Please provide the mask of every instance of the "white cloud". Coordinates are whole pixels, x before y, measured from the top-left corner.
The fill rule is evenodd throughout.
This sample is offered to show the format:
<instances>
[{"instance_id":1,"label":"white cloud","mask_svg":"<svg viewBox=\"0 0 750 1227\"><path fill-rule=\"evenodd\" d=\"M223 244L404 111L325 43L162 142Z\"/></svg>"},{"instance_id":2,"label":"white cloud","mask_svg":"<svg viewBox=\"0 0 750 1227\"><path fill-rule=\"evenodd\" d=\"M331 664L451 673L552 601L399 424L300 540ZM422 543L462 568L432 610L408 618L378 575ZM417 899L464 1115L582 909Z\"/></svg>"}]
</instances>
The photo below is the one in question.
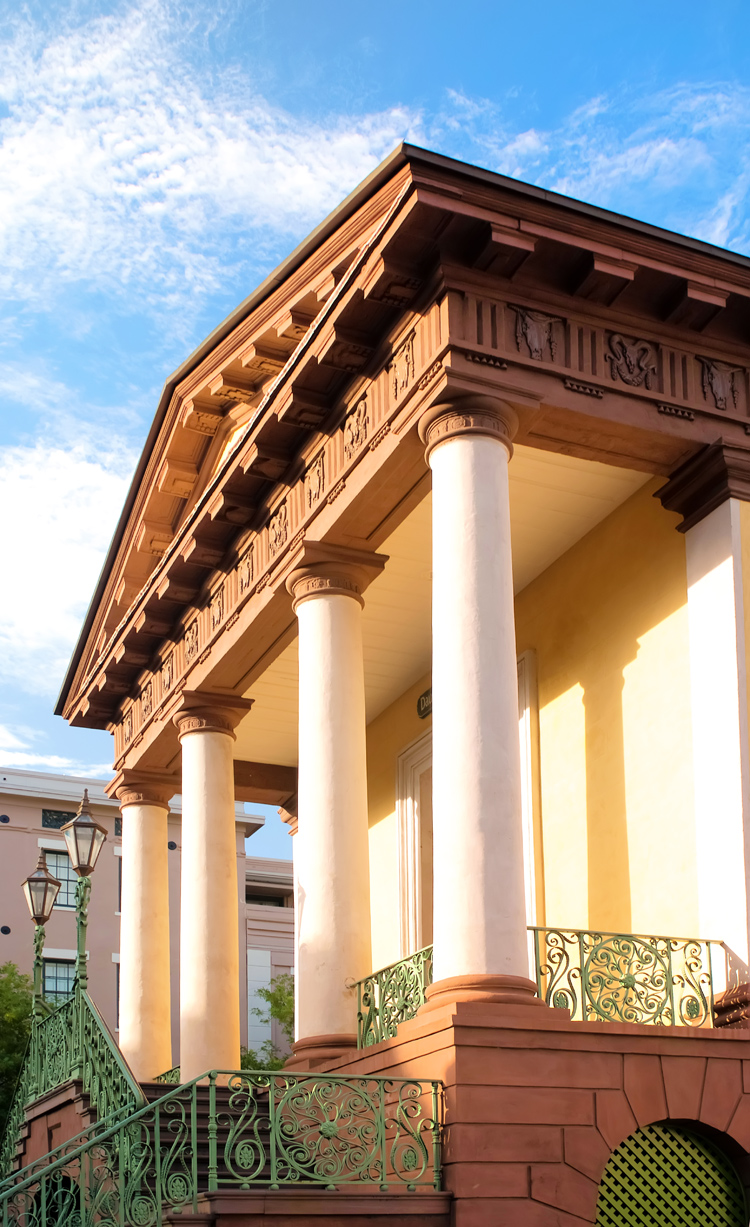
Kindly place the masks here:
<instances>
[{"instance_id":1,"label":"white cloud","mask_svg":"<svg viewBox=\"0 0 750 1227\"><path fill-rule=\"evenodd\" d=\"M0 448L0 468L4 475L0 488L0 571L5 599L0 604L0 652L3 680L24 691L52 696L57 694L124 499L134 456L113 439L108 452L83 440L70 445L39 440L31 444ZM5 748L15 752L26 747L9 745ZM30 766L37 756L26 757Z\"/></svg>"},{"instance_id":2,"label":"white cloud","mask_svg":"<svg viewBox=\"0 0 750 1227\"><path fill-rule=\"evenodd\" d=\"M167 0L144 0L120 16L100 18L45 40L19 19L13 36L0 50L0 98L9 111L0 121L0 285L7 294L41 304L64 284L77 281L158 301L215 291L237 253L237 235L252 230L292 233L316 223L416 122L415 114L397 107L377 114L334 118L327 125L296 119L234 79L217 83L192 71L173 44Z\"/></svg>"},{"instance_id":3,"label":"white cloud","mask_svg":"<svg viewBox=\"0 0 750 1227\"><path fill-rule=\"evenodd\" d=\"M50 770L65 774L105 777L111 775L111 764L86 763L79 760L51 753L36 753L30 750L28 746L40 737L39 730L31 730L23 726L18 726L15 731L6 725L0 724L0 763L3 768L33 768Z\"/></svg>"}]
</instances>

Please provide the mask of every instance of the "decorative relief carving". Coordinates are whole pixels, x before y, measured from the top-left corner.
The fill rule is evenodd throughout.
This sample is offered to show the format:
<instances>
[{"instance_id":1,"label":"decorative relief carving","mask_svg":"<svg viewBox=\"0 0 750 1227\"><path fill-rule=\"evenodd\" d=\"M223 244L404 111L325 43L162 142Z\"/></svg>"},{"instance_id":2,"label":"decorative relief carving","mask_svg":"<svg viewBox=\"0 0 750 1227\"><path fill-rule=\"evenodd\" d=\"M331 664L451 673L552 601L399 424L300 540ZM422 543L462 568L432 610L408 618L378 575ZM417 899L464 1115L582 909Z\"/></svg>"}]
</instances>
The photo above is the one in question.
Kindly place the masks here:
<instances>
[{"instance_id":1,"label":"decorative relief carving","mask_svg":"<svg viewBox=\"0 0 750 1227\"><path fill-rule=\"evenodd\" d=\"M430 367L420 380L418 386L418 390L421 391L427 388L441 372L443 368L442 362L437 361Z\"/></svg>"},{"instance_id":2,"label":"decorative relief carving","mask_svg":"<svg viewBox=\"0 0 750 1227\"><path fill-rule=\"evenodd\" d=\"M186 629L184 639L186 662L191 662L198 655L198 623L196 618Z\"/></svg>"},{"instance_id":3,"label":"decorative relief carving","mask_svg":"<svg viewBox=\"0 0 750 1227\"><path fill-rule=\"evenodd\" d=\"M249 590L252 584L253 580L254 563L253 558L253 548L252 544L241 559L238 565L238 571L239 589L241 595Z\"/></svg>"},{"instance_id":4,"label":"decorative relief carving","mask_svg":"<svg viewBox=\"0 0 750 1227\"><path fill-rule=\"evenodd\" d=\"M478 433L492 436L500 440L512 451L511 439L514 432L512 424L493 414L477 411L462 413L448 411L428 425L424 436L427 455L439 443L446 439L457 435Z\"/></svg>"},{"instance_id":5,"label":"decorative relief carving","mask_svg":"<svg viewBox=\"0 0 750 1227\"><path fill-rule=\"evenodd\" d=\"M153 709L153 687L151 682L147 682L141 693L141 705L143 720L148 720L152 713Z\"/></svg>"},{"instance_id":6,"label":"decorative relief carving","mask_svg":"<svg viewBox=\"0 0 750 1227\"><path fill-rule=\"evenodd\" d=\"M387 436L391 428L389 422L386 422L376 433L373 437L368 448L372 451L376 449L383 441Z\"/></svg>"},{"instance_id":7,"label":"decorative relief carving","mask_svg":"<svg viewBox=\"0 0 750 1227\"><path fill-rule=\"evenodd\" d=\"M603 396L603 393L601 389L593 385L566 377L563 382L565 387L580 394L585 395L592 396L600 400Z\"/></svg>"},{"instance_id":8,"label":"decorative relief carving","mask_svg":"<svg viewBox=\"0 0 750 1227\"><path fill-rule=\"evenodd\" d=\"M269 550L272 556L276 555L286 543L288 538L288 511L286 502L282 503L277 512L271 519L269 523Z\"/></svg>"},{"instance_id":9,"label":"decorative relief carving","mask_svg":"<svg viewBox=\"0 0 750 1227\"><path fill-rule=\"evenodd\" d=\"M344 575L337 575L309 575L296 580L293 585L293 606L295 610L299 603L307 597L324 592L333 595L349 595L363 604L359 585L353 580Z\"/></svg>"},{"instance_id":10,"label":"decorative relief carving","mask_svg":"<svg viewBox=\"0 0 750 1227\"><path fill-rule=\"evenodd\" d=\"M634 387L644 386L650 390L657 367L656 350L650 342L636 338L625 339L620 333L611 333L608 338L609 352L605 355L610 364L612 379L618 378L627 385Z\"/></svg>"},{"instance_id":11,"label":"decorative relief carving","mask_svg":"<svg viewBox=\"0 0 750 1227\"><path fill-rule=\"evenodd\" d=\"M198 659L197 663L200 665L204 664L209 658L211 654L211 648L206 648L201 654Z\"/></svg>"},{"instance_id":12,"label":"decorative relief carving","mask_svg":"<svg viewBox=\"0 0 750 1227\"><path fill-rule=\"evenodd\" d=\"M695 416L692 410L685 408L663 403L659 403L656 408L660 414L672 416L691 421L693 421Z\"/></svg>"},{"instance_id":13,"label":"decorative relief carving","mask_svg":"<svg viewBox=\"0 0 750 1227\"><path fill-rule=\"evenodd\" d=\"M345 488L345 482L342 478L332 489L327 499L327 503L330 505L338 498Z\"/></svg>"},{"instance_id":14,"label":"decorative relief carving","mask_svg":"<svg viewBox=\"0 0 750 1227\"><path fill-rule=\"evenodd\" d=\"M127 745L131 742L133 734L133 720L132 709L129 709L125 714L123 722L123 736L125 745Z\"/></svg>"},{"instance_id":15,"label":"decorative relief carving","mask_svg":"<svg viewBox=\"0 0 750 1227\"><path fill-rule=\"evenodd\" d=\"M415 335L413 331L395 353L389 365L389 370L391 378L391 389L394 402L407 390L414 378L415 371L414 350L414 343Z\"/></svg>"},{"instance_id":16,"label":"decorative relief carving","mask_svg":"<svg viewBox=\"0 0 750 1227\"><path fill-rule=\"evenodd\" d=\"M324 454L322 451L309 467L305 475L305 494L307 506L309 510L318 503L323 493L325 482L325 475Z\"/></svg>"},{"instance_id":17,"label":"decorative relief carving","mask_svg":"<svg viewBox=\"0 0 750 1227\"><path fill-rule=\"evenodd\" d=\"M174 679L174 657L172 653L164 659L162 666L162 688L165 693L171 689Z\"/></svg>"},{"instance_id":18,"label":"decorative relief carving","mask_svg":"<svg viewBox=\"0 0 750 1227\"><path fill-rule=\"evenodd\" d=\"M224 587L222 586L212 600L210 610L212 631L216 630L223 620L224 616Z\"/></svg>"},{"instance_id":19,"label":"decorative relief carving","mask_svg":"<svg viewBox=\"0 0 750 1227\"><path fill-rule=\"evenodd\" d=\"M516 313L516 342L518 350L522 352L524 342L531 357L537 360L545 360L548 350L552 361L556 358L558 341L555 325L564 325L564 321L559 317L551 316L539 311L509 304Z\"/></svg>"},{"instance_id":20,"label":"decorative relief carving","mask_svg":"<svg viewBox=\"0 0 750 1227\"><path fill-rule=\"evenodd\" d=\"M350 461L365 443L368 431L367 399L363 397L348 416L344 425L344 452L346 460Z\"/></svg>"},{"instance_id":21,"label":"decorative relief carving","mask_svg":"<svg viewBox=\"0 0 750 1227\"><path fill-rule=\"evenodd\" d=\"M227 620L225 629L230 630L238 621L240 616L239 612L236 612Z\"/></svg>"},{"instance_id":22,"label":"decorative relief carving","mask_svg":"<svg viewBox=\"0 0 750 1227\"><path fill-rule=\"evenodd\" d=\"M704 399L708 400L709 392L713 398L716 408L720 410L727 410L731 399L732 407L737 407L737 393L734 378L735 374L741 372L743 368L733 366L697 355L698 360L701 364L702 372L702 384Z\"/></svg>"},{"instance_id":23,"label":"decorative relief carving","mask_svg":"<svg viewBox=\"0 0 750 1227\"><path fill-rule=\"evenodd\" d=\"M491 355L480 353L470 350L463 350L463 355L468 361L502 370L506 370L508 365L506 361L499 357Z\"/></svg>"}]
</instances>

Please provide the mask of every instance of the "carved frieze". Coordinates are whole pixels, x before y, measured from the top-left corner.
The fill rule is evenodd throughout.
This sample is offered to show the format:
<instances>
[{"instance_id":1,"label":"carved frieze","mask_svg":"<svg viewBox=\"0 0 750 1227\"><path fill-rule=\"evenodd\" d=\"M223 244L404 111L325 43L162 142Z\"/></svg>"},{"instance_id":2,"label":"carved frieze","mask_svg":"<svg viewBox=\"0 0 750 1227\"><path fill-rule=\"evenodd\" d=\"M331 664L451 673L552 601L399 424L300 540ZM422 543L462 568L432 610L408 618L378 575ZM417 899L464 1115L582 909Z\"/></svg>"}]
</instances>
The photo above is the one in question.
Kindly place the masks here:
<instances>
[{"instance_id":1,"label":"carved frieze","mask_svg":"<svg viewBox=\"0 0 750 1227\"><path fill-rule=\"evenodd\" d=\"M152 713L153 709L153 687L150 681L144 687L141 693L141 706L143 721L148 720Z\"/></svg>"},{"instance_id":2,"label":"carved frieze","mask_svg":"<svg viewBox=\"0 0 750 1227\"><path fill-rule=\"evenodd\" d=\"M510 304L516 315L516 345L521 354L525 347L533 359L540 360L550 359L554 361L557 355L559 327L564 327L564 321L559 317L548 315L540 311Z\"/></svg>"},{"instance_id":3,"label":"carved frieze","mask_svg":"<svg viewBox=\"0 0 750 1227\"><path fill-rule=\"evenodd\" d=\"M184 638L185 652L185 658L188 663L192 662L198 655L198 623L196 618L186 629Z\"/></svg>"},{"instance_id":4,"label":"carved frieze","mask_svg":"<svg viewBox=\"0 0 750 1227\"><path fill-rule=\"evenodd\" d=\"M650 342L636 338L625 338L619 333L613 333L608 336L608 351L605 355L610 365L613 380L619 380L631 387L645 387L650 390L657 368L657 357L655 348Z\"/></svg>"},{"instance_id":5,"label":"carved frieze","mask_svg":"<svg viewBox=\"0 0 750 1227\"><path fill-rule=\"evenodd\" d=\"M321 452L309 467L305 475L305 497L307 508L312 509L319 501L323 494L325 482L324 453Z\"/></svg>"},{"instance_id":6,"label":"carved frieze","mask_svg":"<svg viewBox=\"0 0 750 1227\"><path fill-rule=\"evenodd\" d=\"M415 372L414 345L415 335L413 331L406 339L395 353L389 366L392 397L395 402L403 395L413 381Z\"/></svg>"},{"instance_id":7,"label":"carved frieze","mask_svg":"<svg viewBox=\"0 0 750 1227\"><path fill-rule=\"evenodd\" d=\"M702 386L704 399L708 400L710 395L713 399L716 409L727 411L731 401L732 408L737 406L737 390L735 384L735 375L741 372L743 368L729 365L721 362L697 355L702 369Z\"/></svg>"},{"instance_id":8,"label":"carved frieze","mask_svg":"<svg viewBox=\"0 0 750 1227\"><path fill-rule=\"evenodd\" d=\"M252 587L254 568L253 549L252 544L240 560L238 566L238 578L240 595L244 595Z\"/></svg>"},{"instance_id":9,"label":"carved frieze","mask_svg":"<svg viewBox=\"0 0 750 1227\"><path fill-rule=\"evenodd\" d=\"M287 542L289 529L287 504L284 501L269 522L269 550L271 555L275 556Z\"/></svg>"},{"instance_id":10,"label":"carved frieze","mask_svg":"<svg viewBox=\"0 0 750 1227\"><path fill-rule=\"evenodd\" d=\"M366 398L363 397L349 414L344 425L344 452L347 462L352 459L365 443L368 433L368 415Z\"/></svg>"},{"instance_id":11,"label":"carved frieze","mask_svg":"<svg viewBox=\"0 0 750 1227\"><path fill-rule=\"evenodd\" d=\"M132 708L125 713L123 721L123 736L125 745L129 745L132 739L133 733L133 719Z\"/></svg>"},{"instance_id":12,"label":"carved frieze","mask_svg":"<svg viewBox=\"0 0 750 1227\"><path fill-rule=\"evenodd\" d=\"M162 675L162 688L165 693L171 689L174 681L174 657L172 652L163 661L161 673Z\"/></svg>"},{"instance_id":13,"label":"carved frieze","mask_svg":"<svg viewBox=\"0 0 750 1227\"><path fill-rule=\"evenodd\" d=\"M345 482L342 478L333 488L328 496L327 500L326 500L329 505L335 501L345 489Z\"/></svg>"},{"instance_id":14,"label":"carved frieze","mask_svg":"<svg viewBox=\"0 0 750 1227\"><path fill-rule=\"evenodd\" d=\"M220 625L224 617L224 587L222 586L218 591L212 600L210 608L211 626L212 631L215 631Z\"/></svg>"},{"instance_id":15,"label":"carved frieze","mask_svg":"<svg viewBox=\"0 0 750 1227\"><path fill-rule=\"evenodd\" d=\"M599 399L603 398L603 393L601 389L587 383L569 378L565 378L563 382L565 387L572 391Z\"/></svg>"}]
</instances>

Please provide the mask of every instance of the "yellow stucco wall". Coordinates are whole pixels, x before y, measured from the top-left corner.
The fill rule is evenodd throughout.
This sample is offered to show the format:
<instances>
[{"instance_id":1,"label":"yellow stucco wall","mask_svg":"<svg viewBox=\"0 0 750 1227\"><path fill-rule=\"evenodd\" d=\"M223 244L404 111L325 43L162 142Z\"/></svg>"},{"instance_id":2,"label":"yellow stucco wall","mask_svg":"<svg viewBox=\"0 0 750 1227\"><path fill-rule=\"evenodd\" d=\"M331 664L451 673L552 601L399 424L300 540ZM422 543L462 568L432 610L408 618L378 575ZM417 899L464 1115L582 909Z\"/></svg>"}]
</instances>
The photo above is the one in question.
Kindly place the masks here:
<instances>
[{"instance_id":1,"label":"yellow stucco wall","mask_svg":"<svg viewBox=\"0 0 750 1227\"><path fill-rule=\"evenodd\" d=\"M697 936L697 890L693 798L686 576L684 539L675 529L677 517L665 512L652 496L662 481L656 478L623 504L516 597L517 650L536 652L539 706L541 796L546 924Z\"/></svg>"},{"instance_id":2,"label":"yellow stucco wall","mask_svg":"<svg viewBox=\"0 0 750 1227\"><path fill-rule=\"evenodd\" d=\"M370 862L373 969L385 966L400 959L399 844L396 810L397 756L431 727L431 718L420 719L417 714L417 698L431 683L427 674L411 687L367 726L368 794L370 830Z\"/></svg>"},{"instance_id":3,"label":"yellow stucco wall","mask_svg":"<svg viewBox=\"0 0 750 1227\"><path fill-rule=\"evenodd\" d=\"M539 779L541 798L541 835L535 850L544 875L539 919L548 925L676 935L698 935L697 877L693 789L686 575L684 537L674 530L679 518L664 511L653 495L663 479L652 480L576 544L516 597L517 649L534 652L539 702ZM429 675L420 679L367 727L373 966L381 967L401 957L399 907L399 839L396 817L397 756L431 727L416 714L416 697L431 684ZM750 505L743 505L743 548L749 552L745 572L750 577ZM750 592L745 603L750 643Z\"/></svg>"}]
</instances>

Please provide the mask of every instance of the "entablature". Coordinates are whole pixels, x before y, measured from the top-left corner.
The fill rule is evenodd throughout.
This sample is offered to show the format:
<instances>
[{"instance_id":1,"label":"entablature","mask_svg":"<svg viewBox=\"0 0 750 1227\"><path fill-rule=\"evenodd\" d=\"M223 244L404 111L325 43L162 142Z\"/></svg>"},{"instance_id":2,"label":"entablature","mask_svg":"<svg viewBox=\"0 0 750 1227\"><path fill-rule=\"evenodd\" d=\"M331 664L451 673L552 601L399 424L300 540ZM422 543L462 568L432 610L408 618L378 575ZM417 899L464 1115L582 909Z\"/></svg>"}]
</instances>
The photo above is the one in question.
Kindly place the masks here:
<instances>
[{"instance_id":1,"label":"entablature","mask_svg":"<svg viewBox=\"0 0 750 1227\"><path fill-rule=\"evenodd\" d=\"M300 271L218 344L174 391L171 416L150 464L123 549L149 558L143 576L122 566L112 577L109 603L116 613L104 627L102 610L90 638L95 645L68 694L64 713L72 722L113 729L118 763L133 766L146 743L170 742L160 761L174 753L168 711L182 686L245 690L295 631L284 580L305 538L373 550L429 479L413 426L427 403L465 392L494 391L519 409L521 442L666 475L722 432L743 449L750 429L750 273L699 252L665 251L666 244L612 222L572 220L563 208L496 190L489 208L486 185L469 189L422 175L417 165L370 211L369 230L360 217L318 262ZM156 518L157 495L180 509L171 521ZM200 441L191 453L186 436Z\"/></svg>"}]
</instances>

